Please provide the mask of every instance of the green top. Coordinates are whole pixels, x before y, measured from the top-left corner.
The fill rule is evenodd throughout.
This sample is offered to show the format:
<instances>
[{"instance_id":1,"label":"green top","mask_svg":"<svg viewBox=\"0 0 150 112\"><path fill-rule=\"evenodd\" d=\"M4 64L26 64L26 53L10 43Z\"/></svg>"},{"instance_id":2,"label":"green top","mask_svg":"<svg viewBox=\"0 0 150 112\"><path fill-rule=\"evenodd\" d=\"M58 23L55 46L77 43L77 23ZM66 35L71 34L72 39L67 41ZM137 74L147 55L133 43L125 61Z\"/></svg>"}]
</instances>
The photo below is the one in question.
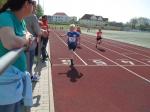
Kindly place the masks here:
<instances>
[{"instance_id":1,"label":"green top","mask_svg":"<svg viewBox=\"0 0 150 112\"><path fill-rule=\"evenodd\" d=\"M23 38L24 34L25 36L26 30L25 24L24 20L20 21L16 16L14 13L9 10L6 11L2 13L0 13L0 28L5 27L9 27L13 28L14 31L17 37L18 36L21 38ZM13 64L13 65L19 69L24 72L27 68L26 57L25 53L24 52L22 53L21 54ZM10 51L11 50L9 50L5 48L4 47L2 44L1 40L0 42L0 57L1 57L6 54L6 53Z\"/></svg>"}]
</instances>

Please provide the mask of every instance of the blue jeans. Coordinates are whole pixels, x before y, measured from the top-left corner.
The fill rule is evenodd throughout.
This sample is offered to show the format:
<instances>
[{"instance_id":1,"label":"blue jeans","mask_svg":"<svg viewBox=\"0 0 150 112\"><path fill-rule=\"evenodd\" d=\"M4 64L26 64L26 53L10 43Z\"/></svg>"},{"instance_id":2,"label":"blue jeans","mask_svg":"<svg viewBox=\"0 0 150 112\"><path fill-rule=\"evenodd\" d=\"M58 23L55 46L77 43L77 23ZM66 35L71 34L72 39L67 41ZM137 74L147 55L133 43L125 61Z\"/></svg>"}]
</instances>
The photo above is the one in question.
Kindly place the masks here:
<instances>
[{"instance_id":1,"label":"blue jeans","mask_svg":"<svg viewBox=\"0 0 150 112\"><path fill-rule=\"evenodd\" d=\"M42 37L44 38L41 38L43 44L41 49L42 59L45 60L47 55L46 51L46 47L48 42L48 37L46 38Z\"/></svg>"},{"instance_id":2,"label":"blue jeans","mask_svg":"<svg viewBox=\"0 0 150 112\"><path fill-rule=\"evenodd\" d=\"M48 36L47 38L43 37L41 37L41 44L42 42L41 50L41 54L39 55L42 55L42 59L45 60L47 56L46 48L47 46L48 40ZM38 44L35 51L35 55L38 56L38 48L39 44Z\"/></svg>"},{"instance_id":3,"label":"blue jeans","mask_svg":"<svg viewBox=\"0 0 150 112\"><path fill-rule=\"evenodd\" d=\"M29 52L27 56L28 60L28 70L31 75L32 75L32 69L34 61L35 51L36 50L29 50Z\"/></svg>"},{"instance_id":4,"label":"blue jeans","mask_svg":"<svg viewBox=\"0 0 150 112\"><path fill-rule=\"evenodd\" d=\"M0 112L22 112L22 108L23 104L22 105L20 100L19 102L13 104L5 105L0 105Z\"/></svg>"}]
</instances>

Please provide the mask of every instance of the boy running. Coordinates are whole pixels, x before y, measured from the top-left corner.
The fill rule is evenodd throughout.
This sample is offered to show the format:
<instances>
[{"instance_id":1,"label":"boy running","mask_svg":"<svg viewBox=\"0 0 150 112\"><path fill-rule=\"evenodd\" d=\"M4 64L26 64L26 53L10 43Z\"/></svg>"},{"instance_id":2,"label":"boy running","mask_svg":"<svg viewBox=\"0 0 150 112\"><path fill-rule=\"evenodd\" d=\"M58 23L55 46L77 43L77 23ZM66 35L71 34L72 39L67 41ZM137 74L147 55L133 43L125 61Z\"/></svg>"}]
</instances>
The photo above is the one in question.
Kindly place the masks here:
<instances>
[{"instance_id":1,"label":"boy running","mask_svg":"<svg viewBox=\"0 0 150 112\"><path fill-rule=\"evenodd\" d=\"M80 35L79 33L75 31L76 29L75 25L73 24L71 24L69 30L66 35L67 35L68 39L67 37L67 41L68 47L70 51L70 56L71 60L70 58L71 64L72 67L74 65L73 60L73 54L77 46L78 39ZM65 36L64 34L63 36Z\"/></svg>"},{"instance_id":2,"label":"boy running","mask_svg":"<svg viewBox=\"0 0 150 112\"><path fill-rule=\"evenodd\" d=\"M96 47L97 49L97 44L100 44L102 41L102 33L100 28L96 34L97 35L96 42Z\"/></svg>"}]
</instances>

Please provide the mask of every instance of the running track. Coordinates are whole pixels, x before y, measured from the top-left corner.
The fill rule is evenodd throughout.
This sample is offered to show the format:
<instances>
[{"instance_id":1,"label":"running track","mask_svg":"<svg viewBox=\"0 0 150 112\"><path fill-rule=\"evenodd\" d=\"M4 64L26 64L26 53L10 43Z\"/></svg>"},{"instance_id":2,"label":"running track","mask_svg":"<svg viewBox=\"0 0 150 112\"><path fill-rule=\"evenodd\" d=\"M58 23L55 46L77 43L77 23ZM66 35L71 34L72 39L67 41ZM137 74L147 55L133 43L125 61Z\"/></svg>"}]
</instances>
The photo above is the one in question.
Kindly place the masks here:
<instances>
[{"instance_id":1,"label":"running track","mask_svg":"<svg viewBox=\"0 0 150 112\"><path fill-rule=\"evenodd\" d=\"M99 47L97 50L95 47L95 37L84 34L82 34L81 39L81 49L77 49L74 55L75 59L74 61L75 63L74 67L69 67L69 53L68 49L66 45L66 37L60 37L60 34L64 34L64 32L56 30L51 32L50 37L50 46L52 66L52 80L53 86L54 102L55 112L150 112L150 49L128 44L106 39L103 39L103 43Z\"/></svg>"}]
</instances>

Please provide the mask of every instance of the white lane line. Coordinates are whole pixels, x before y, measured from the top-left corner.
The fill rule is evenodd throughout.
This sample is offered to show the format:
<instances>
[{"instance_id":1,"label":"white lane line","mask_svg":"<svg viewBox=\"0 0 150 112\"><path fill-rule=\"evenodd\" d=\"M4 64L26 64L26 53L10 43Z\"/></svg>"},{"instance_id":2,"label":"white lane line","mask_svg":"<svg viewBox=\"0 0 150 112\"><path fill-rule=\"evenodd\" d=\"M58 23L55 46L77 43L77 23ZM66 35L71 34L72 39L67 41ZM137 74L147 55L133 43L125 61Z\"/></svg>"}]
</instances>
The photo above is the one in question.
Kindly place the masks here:
<instances>
[{"instance_id":1,"label":"white lane line","mask_svg":"<svg viewBox=\"0 0 150 112\"><path fill-rule=\"evenodd\" d=\"M106 43L104 44L106 44L109 46L113 46L118 48L121 49L131 52L133 53L122 53L124 54L128 54L126 55L131 54L137 54L143 56L147 58L150 58L150 56L145 55L140 53L138 53L134 51L125 49L125 48L118 47L115 45L110 44L112 45L108 44L109 43L111 43L112 42L110 42Z\"/></svg>"},{"instance_id":2,"label":"white lane line","mask_svg":"<svg viewBox=\"0 0 150 112\"><path fill-rule=\"evenodd\" d=\"M97 67L98 66L105 67L109 66L107 67L118 67L118 65L98 65L95 64L91 65L86 65L86 66L87 67L95 67L93 66ZM140 65L121 65L119 66L130 67L150 67L150 66ZM51 66L68 66L70 65L62 64L54 64ZM73 65L76 66L85 66L81 64L82 65L78 64Z\"/></svg>"},{"instance_id":3,"label":"white lane line","mask_svg":"<svg viewBox=\"0 0 150 112\"><path fill-rule=\"evenodd\" d=\"M141 76L138 74L128 69L121 65L106 57L102 55L96 51L94 51L94 50L90 48L85 45L82 44L82 46L83 46L95 53L99 55L100 56L101 56L110 61L113 63L114 63L120 67L126 70L136 76L140 78L149 83L150 83L150 80L146 79L145 77Z\"/></svg>"},{"instance_id":4,"label":"white lane line","mask_svg":"<svg viewBox=\"0 0 150 112\"><path fill-rule=\"evenodd\" d=\"M78 55L76 55L78 54L74 52L75 55L87 66L88 64Z\"/></svg>"},{"instance_id":5,"label":"white lane line","mask_svg":"<svg viewBox=\"0 0 150 112\"><path fill-rule=\"evenodd\" d=\"M137 54L139 53L131 52L133 53L131 53L125 52L120 54L128 55ZM120 47L114 46L115 47L119 48ZM121 47L120 49L122 49ZM141 55L140 53L139 55ZM106 44L107 44L107 43L106 42ZM112 44L112 46L113 46L113 45ZM144 57L145 57L145 56L144 55Z\"/></svg>"},{"instance_id":6,"label":"white lane line","mask_svg":"<svg viewBox=\"0 0 150 112\"><path fill-rule=\"evenodd\" d=\"M107 36L105 37L110 37L110 38L104 38L107 40L105 41L111 44L114 43L112 44L116 44L129 47L130 48L141 51L148 53L149 53L149 52L142 49L133 47L128 45L126 45L126 43L118 40L111 39L111 38L111 36ZM93 37L91 38L95 38L95 36L91 34L86 34L86 32L84 35L89 37L87 38ZM134 45L140 47L144 47L143 46L135 45L136 44L127 43L128 44ZM114 41L112 42L111 40L112 40ZM148 49L150 48L145 48ZM119 42L121 43L118 43Z\"/></svg>"},{"instance_id":7,"label":"white lane line","mask_svg":"<svg viewBox=\"0 0 150 112\"><path fill-rule=\"evenodd\" d=\"M117 41L118 40L108 39L108 41L107 42L116 44L116 43L123 46L126 46L133 49L141 51L148 53L150 53L146 51L141 49L137 48L127 45L124 45L127 43L122 42L123 44L116 42L110 42L109 40ZM135 46L141 47L143 46L136 45ZM108 37L110 37L109 35ZM133 43L132 45L134 45ZM148 47L147 49L149 49ZM107 38L106 37L106 39L107 39ZM119 42L120 42L120 41L119 40Z\"/></svg>"},{"instance_id":8,"label":"white lane line","mask_svg":"<svg viewBox=\"0 0 150 112\"><path fill-rule=\"evenodd\" d=\"M111 49L104 47L106 48L102 47L103 48L111 51L116 53L117 54L121 55L130 59L138 62L148 66L149 64L146 63L138 60L125 55ZM86 41L90 43L95 45L95 43L91 42L88 41L84 39L84 41Z\"/></svg>"},{"instance_id":9,"label":"white lane line","mask_svg":"<svg viewBox=\"0 0 150 112\"><path fill-rule=\"evenodd\" d=\"M147 52L143 50L141 50L137 48L131 47L127 45L123 45L116 42L111 42L109 40L104 43L110 46L113 46L118 48L121 49L131 52L133 52L134 55L135 54L137 54L143 56L147 58L150 58L150 56L145 55L134 51L123 48L117 46L117 43L119 45L126 46L130 48L135 48L133 49L137 50L148 53L149 52ZM89 40L93 40L93 38L90 38L88 37ZM133 54L132 53L125 53L128 54ZM112 45L112 43L114 44L115 43L115 45ZM123 54L125 54L124 52ZM87 40L87 39L86 38L86 40ZM108 44L109 43L111 44Z\"/></svg>"},{"instance_id":10,"label":"white lane line","mask_svg":"<svg viewBox=\"0 0 150 112\"><path fill-rule=\"evenodd\" d=\"M78 54L74 52L75 55L87 66L88 65ZM65 44L66 47L68 45L62 40L64 39L61 39L54 31L55 34L58 38L60 40Z\"/></svg>"},{"instance_id":11,"label":"white lane line","mask_svg":"<svg viewBox=\"0 0 150 112\"><path fill-rule=\"evenodd\" d=\"M57 59L64 60L69 60L71 58L59 58Z\"/></svg>"},{"instance_id":12,"label":"white lane line","mask_svg":"<svg viewBox=\"0 0 150 112\"><path fill-rule=\"evenodd\" d=\"M49 94L49 108L50 112L55 112L54 103L54 95L52 94L54 94L53 90L52 77L52 70L51 72L52 67L50 63L50 59L48 62L48 75L47 73L48 77L48 83L49 87L48 85L49 90L48 88ZM51 56L50 53L50 45L48 41L48 52L49 56Z\"/></svg>"}]
</instances>

